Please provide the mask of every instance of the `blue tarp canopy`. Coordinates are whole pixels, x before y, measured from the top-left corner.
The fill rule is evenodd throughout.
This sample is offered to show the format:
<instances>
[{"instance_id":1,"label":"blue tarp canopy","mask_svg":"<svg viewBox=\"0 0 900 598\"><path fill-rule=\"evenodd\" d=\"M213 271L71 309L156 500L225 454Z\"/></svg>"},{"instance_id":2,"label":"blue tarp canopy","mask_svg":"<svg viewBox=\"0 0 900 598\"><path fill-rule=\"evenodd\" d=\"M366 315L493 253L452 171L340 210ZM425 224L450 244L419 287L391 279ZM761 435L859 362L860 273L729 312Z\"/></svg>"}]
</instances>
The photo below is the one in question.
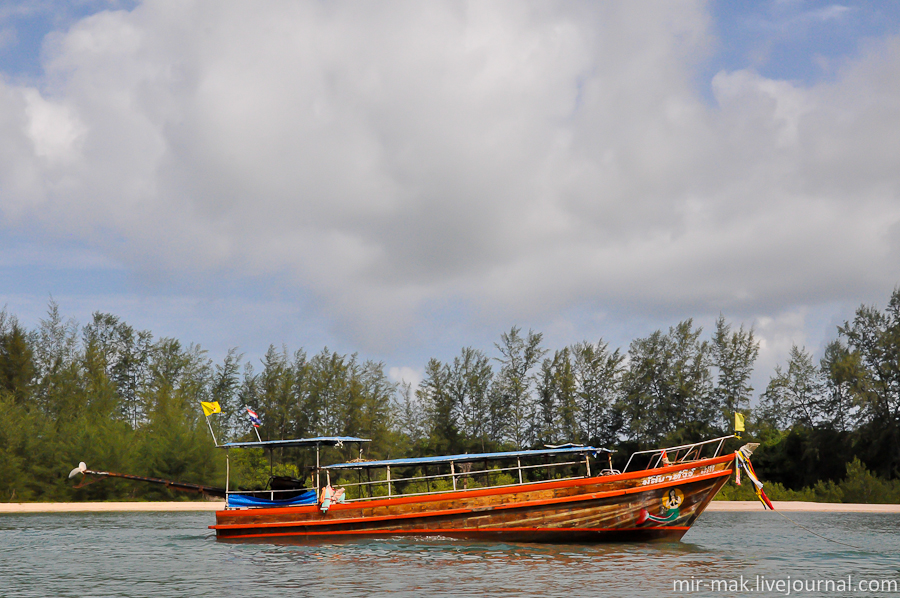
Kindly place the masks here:
<instances>
[{"instance_id":1,"label":"blue tarp canopy","mask_svg":"<svg viewBox=\"0 0 900 598\"><path fill-rule=\"evenodd\" d=\"M263 441L237 442L232 442L219 445L219 448L271 448L294 447L333 446L339 446L348 443L356 442L358 443L371 441L371 439L353 437L333 436L331 437L321 437L301 439L294 439Z\"/></svg>"},{"instance_id":2,"label":"blue tarp canopy","mask_svg":"<svg viewBox=\"0 0 900 598\"><path fill-rule=\"evenodd\" d=\"M231 508L250 507L278 507L304 505L315 504L317 501L317 495L315 490L309 490L296 497L278 500L274 500L262 498L247 494L228 493L227 498L227 507Z\"/></svg>"},{"instance_id":3,"label":"blue tarp canopy","mask_svg":"<svg viewBox=\"0 0 900 598\"><path fill-rule=\"evenodd\" d=\"M551 449L530 450L474 454L461 454L446 456L442 456L396 459L389 460L350 462L325 466L322 469L353 469L374 468L392 466L410 466L457 462L468 462L516 458L548 456L572 454L590 454L595 457L600 453L608 453L613 451L603 448L598 448L586 446Z\"/></svg>"}]
</instances>

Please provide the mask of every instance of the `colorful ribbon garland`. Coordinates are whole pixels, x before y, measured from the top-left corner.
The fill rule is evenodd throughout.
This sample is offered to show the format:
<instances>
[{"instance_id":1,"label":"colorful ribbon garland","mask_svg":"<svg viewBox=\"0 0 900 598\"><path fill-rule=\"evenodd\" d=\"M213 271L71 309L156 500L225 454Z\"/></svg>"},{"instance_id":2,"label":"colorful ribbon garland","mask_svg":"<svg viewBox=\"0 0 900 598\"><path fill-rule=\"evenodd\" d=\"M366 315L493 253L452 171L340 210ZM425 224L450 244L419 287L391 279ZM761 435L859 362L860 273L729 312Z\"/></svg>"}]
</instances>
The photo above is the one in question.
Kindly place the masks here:
<instances>
[{"instance_id":1,"label":"colorful ribbon garland","mask_svg":"<svg viewBox=\"0 0 900 598\"><path fill-rule=\"evenodd\" d=\"M736 476L739 482L741 468L754 485L757 498L762 502L765 507L774 510L774 507L769 499L763 490L763 483L759 481L748 458L739 450L735 452L735 461L737 468Z\"/></svg>"}]
</instances>

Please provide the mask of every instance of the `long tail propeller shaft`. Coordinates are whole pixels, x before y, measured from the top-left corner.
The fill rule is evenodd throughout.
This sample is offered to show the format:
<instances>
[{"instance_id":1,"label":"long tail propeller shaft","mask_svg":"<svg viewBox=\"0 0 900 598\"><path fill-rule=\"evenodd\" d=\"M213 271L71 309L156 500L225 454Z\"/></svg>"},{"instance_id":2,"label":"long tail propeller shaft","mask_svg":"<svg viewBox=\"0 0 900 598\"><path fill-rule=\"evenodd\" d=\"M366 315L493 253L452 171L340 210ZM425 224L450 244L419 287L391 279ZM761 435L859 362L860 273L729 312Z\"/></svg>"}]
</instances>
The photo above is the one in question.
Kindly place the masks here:
<instances>
[{"instance_id":1,"label":"long tail propeller shaft","mask_svg":"<svg viewBox=\"0 0 900 598\"><path fill-rule=\"evenodd\" d=\"M148 477L112 472L89 470L84 462L80 462L78 467L74 468L69 474L68 478L73 478L79 474L87 476L110 477L120 478L133 480L162 485L175 490L200 493L213 497L226 498L226 493L225 489L221 488L187 483Z\"/></svg>"}]
</instances>

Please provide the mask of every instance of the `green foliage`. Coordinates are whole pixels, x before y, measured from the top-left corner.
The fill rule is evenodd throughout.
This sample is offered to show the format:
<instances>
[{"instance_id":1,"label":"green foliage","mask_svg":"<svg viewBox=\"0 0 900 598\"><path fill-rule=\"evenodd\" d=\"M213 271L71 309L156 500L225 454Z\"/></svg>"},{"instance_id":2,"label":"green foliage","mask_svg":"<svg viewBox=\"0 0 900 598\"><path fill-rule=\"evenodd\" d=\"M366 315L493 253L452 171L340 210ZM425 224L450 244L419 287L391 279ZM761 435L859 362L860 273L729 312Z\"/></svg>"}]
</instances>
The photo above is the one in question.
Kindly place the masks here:
<instances>
[{"instance_id":1,"label":"green foliage","mask_svg":"<svg viewBox=\"0 0 900 598\"><path fill-rule=\"evenodd\" d=\"M900 480L884 480L871 473L860 460L855 458L852 462L847 464L847 476L840 484L844 502L857 503L900 503Z\"/></svg>"},{"instance_id":2,"label":"green foliage","mask_svg":"<svg viewBox=\"0 0 900 598\"><path fill-rule=\"evenodd\" d=\"M542 334L531 331L523 338L520 328L514 327L509 332L501 335L501 342L495 345L501 356L496 359L500 365L499 371L495 377L492 391L491 420L494 424L493 437L507 441L517 448L531 444L534 440L534 428L531 424L535 410L532 390L535 381L532 371L546 352L541 346Z\"/></svg>"},{"instance_id":3,"label":"green foliage","mask_svg":"<svg viewBox=\"0 0 900 598\"><path fill-rule=\"evenodd\" d=\"M215 483L221 481L221 459L210 442L205 422L199 415L198 402L208 397L212 366L198 348L183 349L177 341L165 339L151 345L149 333L136 333L112 316L95 314L93 322L81 331L76 323L62 319L56 304L51 301L47 316L34 332L26 334L14 319L0 314L0 402L4 415L0 428L0 500L102 500L134 498L173 497L168 491L120 480L68 480L66 473L81 460L98 469L201 483Z\"/></svg>"},{"instance_id":4,"label":"green foliage","mask_svg":"<svg viewBox=\"0 0 900 598\"><path fill-rule=\"evenodd\" d=\"M404 483L400 490L404 494L418 494L430 492L452 491L452 481L444 478L437 478L439 479L420 480ZM421 469L410 473L411 477L420 477L425 475ZM382 490L386 493L386 485Z\"/></svg>"},{"instance_id":5,"label":"green foliage","mask_svg":"<svg viewBox=\"0 0 900 598\"><path fill-rule=\"evenodd\" d=\"M759 439L763 442L754 455L754 462L760 471L764 471L766 480L779 483L790 489L797 489L814 484L817 480L837 480L844 476L848 450L852 445L851 434L825 427L809 428L797 425L786 431L766 430Z\"/></svg>"},{"instance_id":6,"label":"green foliage","mask_svg":"<svg viewBox=\"0 0 900 598\"><path fill-rule=\"evenodd\" d=\"M532 433L537 445L571 442L611 445L616 443L623 426L620 398L624 369L622 364L624 359L619 350L610 352L607 345L602 340L595 345L588 342L582 342L555 352L552 357L544 360L537 379L536 390L537 398L535 414L532 425Z\"/></svg>"},{"instance_id":7,"label":"green foliage","mask_svg":"<svg viewBox=\"0 0 900 598\"><path fill-rule=\"evenodd\" d=\"M262 490L266 488L271 476L284 476L299 479L304 479L300 469L296 464L288 463L270 463L266 454L262 449L247 449L243 450L231 451L229 455L231 472L230 477L231 489L254 490ZM307 480L307 486L311 486Z\"/></svg>"},{"instance_id":8,"label":"green foliage","mask_svg":"<svg viewBox=\"0 0 900 598\"><path fill-rule=\"evenodd\" d=\"M859 503L900 504L900 481L896 480L887 481L870 473L861 461L855 459L846 465L845 477L841 481L821 480L810 486L792 490L777 482L765 482L764 489L767 496L774 501L798 501L840 503ZM717 495L715 500L757 500L752 483L746 479L741 486L737 486L732 478Z\"/></svg>"},{"instance_id":9,"label":"green foliage","mask_svg":"<svg viewBox=\"0 0 900 598\"><path fill-rule=\"evenodd\" d=\"M629 349L630 367L625 375L622 408L628 428L628 435L637 442L649 445L657 444L677 430L692 422L709 424L718 420L720 410L714 400L709 343L700 340L702 329L693 327L692 320L687 320L670 329L667 335L658 330L646 338L633 341Z\"/></svg>"},{"instance_id":10,"label":"green foliage","mask_svg":"<svg viewBox=\"0 0 900 598\"><path fill-rule=\"evenodd\" d=\"M0 315L0 390L11 396L15 403L20 404L24 403L30 395L35 375L35 366L33 352L24 331L15 319L8 319L5 310Z\"/></svg>"},{"instance_id":11,"label":"green foliage","mask_svg":"<svg viewBox=\"0 0 900 598\"><path fill-rule=\"evenodd\" d=\"M111 314L96 313L85 327L64 318L53 300L35 330L27 330L5 311L0 312L0 493L0 500L113 500L176 497L166 489L113 479L84 486L66 478L67 471L81 460L99 469L213 485L224 484L224 459L213 443L198 403L217 400L223 412L208 419L218 441L256 439L245 409L254 408L263 422L257 433L265 440L342 434L370 438L366 459L497 450L576 442L614 448L627 457L630 450L695 441L729 433L735 409L747 414L747 439L762 442L753 460L775 497L806 497L810 500L894 500L900 471L900 288L884 312L863 305L826 348L818 364L805 349L793 347L786 365L777 367L756 409L750 409L750 379L759 348L752 329L734 328L720 316L710 337L689 319L631 342L627 352L586 341L548 352L539 333L514 327L500 337L494 357L468 346L450 361L429 360L418 388L389 381L383 364L324 349L313 355L272 345L258 364L246 363L235 349L215 364L201 348L138 331ZM303 478L315 463L310 451L278 450L270 458L247 451L233 452L232 479L247 487L264 487L270 473ZM322 450L324 463L360 457L347 448ZM724 490L723 495L744 496L745 487Z\"/></svg>"},{"instance_id":12,"label":"green foliage","mask_svg":"<svg viewBox=\"0 0 900 598\"><path fill-rule=\"evenodd\" d=\"M759 352L759 347L752 330L745 331L742 325L737 331L732 332L732 328L721 315L716 322L716 329L711 342L711 354L713 365L717 373L716 385L713 391L714 403L720 410L720 418L718 423L723 431L730 428L734 412L748 409L753 388L749 384L754 364Z\"/></svg>"},{"instance_id":13,"label":"green foliage","mask_svg":"<svg viewBox=\"0 0 900 598\"><path fill-rule=\"evenodd\" d=\"M881 312L874 307L862 306L858 309L853 320L839 327L839 332L847 347L839 354L836 366L832 369L843 390L850 395L850 400L859 410L856 416L862 427L867 428L870 441L865 451L868 464L877 463L877 469L882 475L893 478L900 476L900 288L895 288L885 311Z\"/></svg>"},{"instance_id":14,"label":"green foliage","mask_svg":"<svg viewBox=\"0 0 900 598\"><path fill-rule=\"evenodd\" d=\"M811 429L821 421L824 415L825 380L821 371L813 363L812 355L795 345L790 352L787 371L783 371L780 366L776 366L775 374L761 400L760 413L762 418L779 428L786 428L797 424Z\"/></svg>"},{"instance_id":15,"label":"green foliage","mask_svg":"<svg viewBox=\"0 0 900 598\"><path fill-rule=\"evenodd\" d=\"M576 408L575 419L580 433L578 440L600 446L616 445L624 425L621 406L619 400L622 384L625 357L618 349L610 351L608 345L601 340L596 344L585 342L578 343L573 347L576 388ZM564 441L575 441L575 436L563 436L557 440Z\"/></svg>"},{"instance_id":16,"label":"green foliage","mask_svg":"<svg viewBox=\"0 0 900 598\"><path fill-rule=\"evenodd\" d=\"M452 371L450 367L435 359L431 359L425 366L425 376L416 393L417 398L424 409L427 434L425 449L429 452L440 454L452 454L458 452L460 448L460 432L457 425L456 409L457 404L451 391L451 383Z\"/></svg>"},{"instance_id":17,"label":"green foliage","mask_svg":"<svg viewBox=\"0 0 900 598\"><path fill-rule=\"evenodd\" d=\"M577 386L570 351L564 348L542 363L537 383L537 400L535 406L535 416L532 422L532 433L539 444L551 444L557 442L559 438L566 437L577 443L582 439L575 420L577 408Z\"/></svg>"},{"instance_id":18,"label":"green foliage","mask_svg":"<svg viewBox=\"0 0 900 598\"><path fill-rule=\"evenodd\" d=\"M470 447L479 446L483 452L491 442L488 436L490 409L490 393L493 376L489 358L482 352L470 347L462 348L460 355L454 358L450 373L449 388L454 404L454 410L459 422L458 426Z\"/></svg>"}]
</instances>

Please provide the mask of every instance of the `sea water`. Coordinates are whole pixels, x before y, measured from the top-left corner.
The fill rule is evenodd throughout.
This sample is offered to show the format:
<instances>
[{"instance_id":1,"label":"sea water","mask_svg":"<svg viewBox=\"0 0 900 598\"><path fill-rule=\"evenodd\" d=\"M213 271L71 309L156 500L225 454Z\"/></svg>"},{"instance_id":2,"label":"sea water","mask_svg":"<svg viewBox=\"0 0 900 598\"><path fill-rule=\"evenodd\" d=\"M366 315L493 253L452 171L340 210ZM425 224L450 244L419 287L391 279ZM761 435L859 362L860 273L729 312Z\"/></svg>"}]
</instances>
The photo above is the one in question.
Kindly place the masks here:
<instances>
[{"instance_id":1,"label":"sea water","mask_svg":"<svg viewBox=\"0 0 900 598\"><path fill-rule=\"evenodd\" d=\"M900 514L824 513L788 513L791 519L819 534L855 547L829 542L795 526L776 512L705 512L681 542L553 545L461 541L440 537L367 539L297 543L229 543L218 541L207 526L213 522L213 513L92 513L0 515L0 597L242 597L465 596L678 596L900 596Z\"/></svg>"}]
</instances>

